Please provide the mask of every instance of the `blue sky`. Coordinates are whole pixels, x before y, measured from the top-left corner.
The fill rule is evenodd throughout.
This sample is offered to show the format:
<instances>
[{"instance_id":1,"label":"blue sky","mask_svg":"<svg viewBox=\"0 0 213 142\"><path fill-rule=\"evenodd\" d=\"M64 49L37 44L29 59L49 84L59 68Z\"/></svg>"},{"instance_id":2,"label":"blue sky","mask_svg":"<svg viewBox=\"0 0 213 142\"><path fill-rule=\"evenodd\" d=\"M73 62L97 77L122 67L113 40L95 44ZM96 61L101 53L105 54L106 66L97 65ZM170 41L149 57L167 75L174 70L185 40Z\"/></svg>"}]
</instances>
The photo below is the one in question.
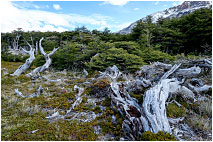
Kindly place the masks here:
<instances>
[{"instance_id":1,"label":"blue sky","mask_svg":"<svg viewBox=\"0 0 213 142\"><path fill-rule=\"evenodd\" d=\"M93 29L102 30L107 27L113 32L118 31L139 19L147 15L155 12L164 10L170 7L175 6L181 3L180 1L139 1L117 0L113 1L15 1L11 2L7 1L3 2L1 0L1 9L6 14L2 14L2 18L1 29L2 32L9 32L14 30L20 27L21 28L26 31L33 31L31 30L40 31L60 31L73 30L77 27L85 26L92 31Z\"/></svg>"}]
</instances>

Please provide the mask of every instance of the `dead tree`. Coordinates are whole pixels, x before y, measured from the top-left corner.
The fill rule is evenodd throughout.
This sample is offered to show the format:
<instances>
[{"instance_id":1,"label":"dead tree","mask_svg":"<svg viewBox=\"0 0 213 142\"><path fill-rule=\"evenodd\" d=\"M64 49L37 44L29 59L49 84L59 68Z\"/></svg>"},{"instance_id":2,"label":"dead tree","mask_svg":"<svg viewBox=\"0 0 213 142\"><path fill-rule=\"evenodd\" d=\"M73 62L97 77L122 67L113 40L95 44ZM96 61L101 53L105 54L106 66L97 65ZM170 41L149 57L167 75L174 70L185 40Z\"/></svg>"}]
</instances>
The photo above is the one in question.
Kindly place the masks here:
<instances>
[{"instance_id":1,"label":"dead tree","mask_svg":"<svg viewBox=\"0 0 213 142\"><path fill-rule=\"evenodd\" d=\"M24 50L22 51L30 55L30 57L26 60L24 64L19 67L13 74L10 75L12 76L18 76L22 74L22 73L26 73L25 72L29 67L30 69L30 67L32 63L35 59L35 58L34 54L35 50L32 46L34 45L30 45L26 40L27 45L30 47L30 50L28 51L22 48L20 49Z\"/></svg>"},{"instance_id":2,"label":"dead tree","mask_svg":"<svg viewBox=\"0 0 213 142\"><path fill-rule=\"evenodd\" d=\"M50 57L61 47L55 48L54 48L52 52L48 54L46 54L43 48L41 42L42 44L42 40L45 38L42 37L39 42L39 48L41 53L45 58L46 61L45 64L36 68L30 73L25 76L32 77L38 73L42 73L48 69L52 62L52 59Z\"/></svg>"},{"instance_id":3,"label":"dead tree","mask_svg":"<svg viewBox=\"0 0 213 142\"><path fill-rule=\"evenodd\" d=\"M120 77L122 73L118 70L116 66L107 69L106 72L102 73L102 77L106 75L110 76L113 79L110 85L112 90L110 94L111 104L117 108L117 110L123 115L124 119L122 126L123 130L126 134L126 140L135 140L136 137L141 136L142 132L149 131L156 133L159 131L165 131L163 132L173 133L170 126L169 121L166 114L166 103L167 99L172 97L173 95L180 94L184 98L192 100L192 102L196 102L196 97L192 90L183 85L185 79L179 80L176 78L177 74L180 74L186 78L190 78L195 76L200 73L200 67L195 67L184 69L178 69L181 64L173 66L159 63L155 63L152 65L144 67L141 73L145 74L146 78L142 78L135 79L138 81L133 81L117 82L118 77ZM148 87L152 81L152 85L143 95L143 103L139 104L137 100L133 98L128 94L135 89L130 88L140 85L142 87ZM151 71L160 71L155 67L159 67L160 65L163 70L159 69L163 72L167 70L164 74L160 72L159 81L149 80L154 72ZM155 69L150 69L153 67ZM171 76L170 79L167 78ZM172 79L171 77L176 77Z\"/></svg>"},{"instance_id":4,"label":"dead tree","mask_svg":"<svg viewBox=\"0 0 213 142\"><path fill-rule=\"evenodd\" d=\"M21 36L21 34L17 33L15 38L13 39L12 44L12 49L15 50L20 50L19 45L19 40Z\"/></svg>"}]
</instances>

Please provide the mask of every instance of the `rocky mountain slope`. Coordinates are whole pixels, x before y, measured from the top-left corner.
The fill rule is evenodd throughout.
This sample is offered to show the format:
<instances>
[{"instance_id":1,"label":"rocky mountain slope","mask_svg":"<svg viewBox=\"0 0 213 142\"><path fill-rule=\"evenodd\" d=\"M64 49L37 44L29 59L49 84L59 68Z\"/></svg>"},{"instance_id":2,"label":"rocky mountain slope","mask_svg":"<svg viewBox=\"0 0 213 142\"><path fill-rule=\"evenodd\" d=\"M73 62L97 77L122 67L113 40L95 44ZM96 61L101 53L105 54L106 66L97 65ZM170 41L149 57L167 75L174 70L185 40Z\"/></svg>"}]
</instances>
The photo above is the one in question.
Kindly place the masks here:
<instances>
[{"instance_id":1,"label":"rocky mountain slope","mask_svg":"<svg viewBox=\"0 0 213 142\"><path fill-rule=\"evenodd\" d=\"M183 15L186 15L193 12L194 11L201 8L206 8L211 6L212 4L212 2L210 1L185 1L180 5L169 8L163 11L157 12L149 15L147 16L152 16L153 23L154 22L156 22L160 17L172 19L170 18L177 18ZM118 33L122 34L126 34L131 33L132 29L134 28L138 21L140 21L138 20L127 27L119 31ZM146 17L145 17L141 19L139 20L142 20L146 19Z\"/></svg>"}]
</instances>

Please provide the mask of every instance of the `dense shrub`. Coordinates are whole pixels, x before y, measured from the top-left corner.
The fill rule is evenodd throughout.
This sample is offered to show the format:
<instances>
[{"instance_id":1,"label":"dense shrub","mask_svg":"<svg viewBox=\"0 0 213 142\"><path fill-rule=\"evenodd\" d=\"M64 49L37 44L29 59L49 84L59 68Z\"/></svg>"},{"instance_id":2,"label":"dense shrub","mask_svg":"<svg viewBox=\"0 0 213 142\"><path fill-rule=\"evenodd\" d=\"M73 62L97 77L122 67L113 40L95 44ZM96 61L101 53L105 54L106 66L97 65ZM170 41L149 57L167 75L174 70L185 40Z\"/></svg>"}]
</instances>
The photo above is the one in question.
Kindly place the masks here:
<instances>
[{"instance_id":1,"label":"dense shrub","mask_svg":"<svg viewBox=\"0 0 213 142\"><path fill-rule=\"evenodd\" d=\"M134 52L137 51L140 47L138 43L131 41L121 41L119 42L115 42L113 43L115 48L121 48L125 50L127 50L128 53L132 54L136 53Z\"/></svg>"},{"instance_id":2,"label":"dense shrub","mask_svg":"<svg viewBox=\"0 0 213 142\"><path fill-rule=\"evenodd\" d=\"M110 48L112 49L108 49L105 53L102 53L97 56L92 58L92 60L85 65L91 69L100 70L102 71L106 69L107 67L115 65L121 70L124 71L135 71L144 64L143 60L140 57L133 54L129 54L126 50L124 50L121 48Z\"/></svg>"},{"instance_id":3,"label":"dense shrub","mask_svg":"<svg viewBox=\"0 0 213 142\"><path fill-rule=\"evenodd\" d=\"M30 57L28 55L24 56L20 55L14 55L8 52L2 52L1 55L1 60L5 61L14 62L25 62L26 59Z\"/></svg>"},{"instance_id":4,"label":"dense shrub","mask_svg":"<svg viewBox=\"0 0 213 142\"><path fill-rule=\"evenodd\" d=\"M36 67L41 66L45 63L45 59L43 55L37 55L35 61L34 59L33 65L38 66Z\"/></svg>"},{"instance_id":5,"label":"dense shrub","mask_svg":"<svg viewBox=\"0 0 213 142\"><path fill-rule=\"evenodd\" d=\"M160 51L154 50L150 48L147 48L145 49L141 51L140 50L140 55L144 61L144 62L148 63L157 61L161 62L168 61L173 61L175 58L172 56L168 54L164 53Z\"/></svg>"}]
</instances>

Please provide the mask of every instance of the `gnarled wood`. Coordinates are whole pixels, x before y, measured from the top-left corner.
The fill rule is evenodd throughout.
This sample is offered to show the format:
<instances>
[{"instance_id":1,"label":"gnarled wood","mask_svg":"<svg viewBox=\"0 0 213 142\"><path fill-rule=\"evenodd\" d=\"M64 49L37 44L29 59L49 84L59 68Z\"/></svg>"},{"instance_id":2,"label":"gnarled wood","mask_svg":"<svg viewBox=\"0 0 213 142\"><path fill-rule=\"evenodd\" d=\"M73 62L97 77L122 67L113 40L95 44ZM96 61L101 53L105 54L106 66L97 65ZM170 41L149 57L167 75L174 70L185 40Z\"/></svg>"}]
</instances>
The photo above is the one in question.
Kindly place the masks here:
<instances>
[{"instance_id":1,"label":"gnarled wood","mask_svg":"<svg viewBox=\"0 0 213 142\"><path fill-rule=\"evenodd\" d=\"M194 93L183 85L183 80L179 81L175 78L167 79L168 76L174 73L180 67L180 63L179 65L175 65L172 67L170 66L166 69L170 69L163 76L162 74L160 81L156 84L147 90L144 95L142 104L138 104L138 103L134 98L130 97L129 92L133 91L136 87L135 86L136 84L142 87L148 87L141 80L141 78L135 81L131 81L119 83L114 79L112 83L110 84L112 92L110 93L111 103L114 107L115 106L125 119L122 125L123 130L127 135L127 140L135 140L136 137L141 135L145 131L150 131L156 134L158 131L162 131L170 133L172 132L168 119L166 115L166 102L169 96L176 94L181 94L185 98L193 100L191 101L196 101ZM117 78L118 74L123 74L118 70L116 70L116 73L112 72L107 74L113 78ZM113 69L108 68L109 71ZM130 88L134 88L133 90ZM194 71L197 72L197 70Z\"/></svg>"},{"instance_id":2,"label":"gnarled wood","mask_svg":"<svg viewBox=\"0 0 213 142\"><path fill-rule=\"evenodd\" d=\"M26 76L31 77L35 76L39 71L41 73L47 70L51 64L52 63L52 59L50 58L60 47L52 49L54 50L48 54L46 54L43 48L41 42L42 44L42 40L45 38L42 37L39 42L39 48L41 53L44 57L46 61L45 64L39 67L38 67L31 72L26 75Z\"/></svg>"},{"instance_id":3,"label":"gnarled wood","mask_svg":"<svg viewBox=\"0 0 213 142\"><path fill-rule=\"evenodd\" d=\"M10 75L12 76L18 76L22 74L23 72L24 74L26 70L29 69L32 63L35 59L35 58L34 54L35 50L32 46L33 45L31 45L26 41L29 47L30 47L30 51L26 51L26 50L22 48L22 50L26 53L30 55L30 57L26 60L24 64L19 67L13 74Z\"/></svg>"}]
</instances>

